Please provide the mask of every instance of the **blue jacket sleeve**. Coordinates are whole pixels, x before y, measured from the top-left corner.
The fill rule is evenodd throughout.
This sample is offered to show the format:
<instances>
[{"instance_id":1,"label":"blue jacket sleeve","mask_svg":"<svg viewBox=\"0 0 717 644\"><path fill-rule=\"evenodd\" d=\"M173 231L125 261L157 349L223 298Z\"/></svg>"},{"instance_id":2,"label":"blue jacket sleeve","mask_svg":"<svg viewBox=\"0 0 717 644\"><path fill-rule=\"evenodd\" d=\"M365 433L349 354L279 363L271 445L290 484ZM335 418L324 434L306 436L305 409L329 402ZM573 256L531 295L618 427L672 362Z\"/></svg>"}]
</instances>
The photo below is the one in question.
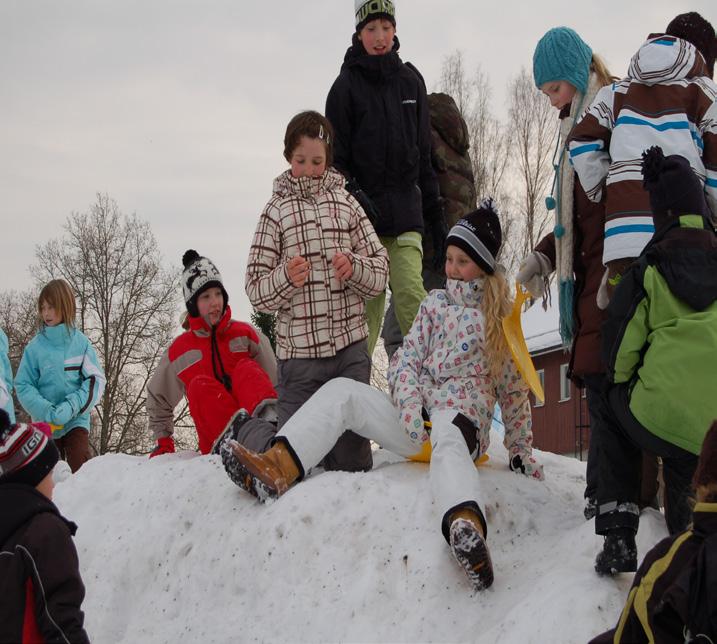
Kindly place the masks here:
<instances>
[{"instance_id":1,"label":"blue jacket sleeve","mask_svg":"<svg viewBox=\"0 0 717 644\"><path fill-rule=\"evenodd\" d=\"M84 356L80 370L82 378L82 383L79 389L69 394L66 399L72 408L74 416L89 413L99 401L104 391L106 383L106 379L95 350L88 339L84 337L85 341L85 347Z\"/></svg>"},{"instance_id":2,"label":"blue jacket sleeve","mask_svg":"<svg viewBox=\"0 0 717 644\"><path fill-rule=\"evenodd\" d=\"M39 375L39 364L30 344L25 349L15 379L15 387L20 403L27 413L36 421L49 422L50 412L53 406L51 402L44 398L38 390Z\"/></svg>"},{"instance_id":3,"label":"blue jacket sleeve","mask_svg":"<svg viewBox=\"0 0 717 644\"><path fill-rule=\"evenodd\" d=\"M8 357L9 345L7 337L3 330L0 328L0 408L4 409L9 415L11 423L15 424L15 419L14 406L12 398L13 380L12 368Z\"/></svg>"}]
</instances>

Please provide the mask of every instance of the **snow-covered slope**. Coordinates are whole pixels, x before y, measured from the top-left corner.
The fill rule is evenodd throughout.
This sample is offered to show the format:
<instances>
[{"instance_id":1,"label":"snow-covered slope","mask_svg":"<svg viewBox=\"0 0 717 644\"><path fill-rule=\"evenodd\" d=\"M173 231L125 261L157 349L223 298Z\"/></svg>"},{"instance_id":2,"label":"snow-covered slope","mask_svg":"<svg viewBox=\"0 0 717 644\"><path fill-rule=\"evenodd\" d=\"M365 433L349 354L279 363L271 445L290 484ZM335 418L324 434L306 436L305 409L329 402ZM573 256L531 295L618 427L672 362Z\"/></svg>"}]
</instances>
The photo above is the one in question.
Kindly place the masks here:
<instances>
[{"instance_id":1,"label":"snow-covered slope","mask_svg":"<svg viewBox=\"0 0 717 644\"><path fill-rule=\"evenodd\" d=\"M500 437L494 436L489 462L480 468L496 580L493 588L475 595L440 534L440 511L432 504L427 465L391 462L392 456L379 450L374 471L364 474L317 472L277 501L261 505L228 480L217 457L180 453L150 460L114 454L94 459L56 487L55 499L62 512L80 525L76 538L87 595L84 605L87 629L94 643L260 642L583 642L616 622L631 579L627 574L615 580L598 578L591 567L601 541L582 517L584 463L547 453L535 453L545 463L546 481L541 483L510 472ZM650 510L643 515L638 540L640 556L667 533L662 516Z\"/></svg>"}]
</instances>

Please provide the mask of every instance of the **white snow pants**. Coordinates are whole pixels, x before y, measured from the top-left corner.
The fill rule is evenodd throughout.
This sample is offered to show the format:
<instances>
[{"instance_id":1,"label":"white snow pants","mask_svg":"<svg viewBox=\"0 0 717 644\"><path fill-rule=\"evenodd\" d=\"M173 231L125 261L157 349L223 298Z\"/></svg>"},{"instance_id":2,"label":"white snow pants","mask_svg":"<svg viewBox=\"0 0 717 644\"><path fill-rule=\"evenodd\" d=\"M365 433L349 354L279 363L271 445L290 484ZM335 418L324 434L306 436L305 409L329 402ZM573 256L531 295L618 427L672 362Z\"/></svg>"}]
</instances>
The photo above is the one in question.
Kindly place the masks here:
<instances>
[{"instance_id":1,"label":"white snow pants","mask_svg":"<svg viewBox=\"0 0 717 644\"><path fill-rule=\"evenodd\" d=\"M404 457L410 457L419 453L421 449L420 442L412 440L400 420L400 413L387 394L369 385L345 378L336 378L323 385L283 426L277 434L287 440L306 472L317 465L347 428L361 436L374 441L389 451ZM479 496L478 474L460 429L452 422L457 412L453 410L437 410L430 414L432 426L431 435L432 453L430 467L431 486L437 506L444 512L470 501L477 503Z\"/></svg>"}]
</instances>

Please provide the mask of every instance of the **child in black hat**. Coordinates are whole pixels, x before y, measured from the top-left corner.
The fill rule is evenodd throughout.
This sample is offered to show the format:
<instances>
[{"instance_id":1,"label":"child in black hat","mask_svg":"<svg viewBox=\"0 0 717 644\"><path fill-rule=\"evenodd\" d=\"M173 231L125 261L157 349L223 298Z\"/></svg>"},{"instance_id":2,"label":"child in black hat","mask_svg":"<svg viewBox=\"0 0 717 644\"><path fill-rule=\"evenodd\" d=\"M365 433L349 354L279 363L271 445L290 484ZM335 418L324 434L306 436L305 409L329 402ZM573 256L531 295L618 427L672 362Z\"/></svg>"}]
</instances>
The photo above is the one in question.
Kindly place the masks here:
<instances>
[{"instance_id":1,"label":"child in black hat","mask_svg":"<svg viewBox=\"0 0 717 644\"><path fill-rule=\"evenodd\" d=\"M656 229L654 237L620 282L608 307L608 318L603 327L603 354L610 386L606 398L614 420L601 443L596 533L605 536L604 546L595 563L599 574L633 571L638 567L635 539L639 518L636 502L639 491L641 449L662 457L666 490L665 511L668 529L672 535L685 529L690 519L690 484L706 429L717 415L717 398L714 394L717 334L717 237L710 221L702 182L684 157L673 155L665 157L658 146L643 153L642 172L649 196Z\"/></svg>"},{"instance_id":2,"label":"child in black hat","mask_svg":"<svg viewBox=\"0 0 717 644\"><path fill-rule=\"evenodd\" d=\"M412 327L391 360L388 377L391 396L371 386L341 377L324 384L279 430L274 445L264 453L253 452L238 444L233 445L234 454L257 486L268 496L280 496L319 462L347 426L390 451L413 460L430 460L431 487L439 514L436 518L452 553L477 591L493 584L492 564L486 543L487 523L479 504L482 497L478 474L473 462L487 451L494 404L500 404L505 431L504 439L510 470L538 480L543 480L543 468L532 455L531 414L527 386L519 374L508 349L501 322L511 309L507 283L496 259L502 240L499 217L490 199L458 222L447 235L446 288L434 290L424 299ZM430 419L430 430L423 422Z\"/></svg>"},{"instance_id":3,"label":"child in black hat","mask_svg":"<svg viewBox=\"0 0 717 644\"><path fill-rule=\"evenodd\" d=\"M86 592L80 576L77 554L72 538L77 526L63 518L52 501L53 486L52 471L59 458L58 451L50 437L50 427L44 423L11 425L8 414L0 409L0 556L0 642L61 641L81 644L90 641L83 627L84 615L80 608Z\"/></svg>"}]
</instances>

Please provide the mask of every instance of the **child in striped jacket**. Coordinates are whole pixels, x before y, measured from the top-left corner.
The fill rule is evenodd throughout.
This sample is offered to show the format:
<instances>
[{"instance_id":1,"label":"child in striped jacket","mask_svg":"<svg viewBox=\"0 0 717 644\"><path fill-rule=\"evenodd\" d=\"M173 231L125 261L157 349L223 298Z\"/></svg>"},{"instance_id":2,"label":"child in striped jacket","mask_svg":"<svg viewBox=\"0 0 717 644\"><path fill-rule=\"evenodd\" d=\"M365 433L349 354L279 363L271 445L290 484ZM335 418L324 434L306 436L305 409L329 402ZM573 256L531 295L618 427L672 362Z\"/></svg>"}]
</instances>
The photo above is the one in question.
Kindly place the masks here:
<instances>
[{"instance_id":1,"label":"child in striped jacket","mask_svg":"<svg viewBox=\"0 0 717 644\"><path fill-rule=\"evenodd\" d=\"M605 195L605 224L603 262L607 268L598 300L600 307L605 308L609 294L629 265L641 252L655 231L648 196L642 185L641 154L653 145L660 145L666 155L678 154L686 158L702 182L714 222L717 217L717 87L712 78L717 47L713 27L696 12L679 15L668 26L666 34L650 37L632 58L627 77L600 90L584 117L574 129L569 141L570 158L589 199L599 203Z\"/></svg>"}]
</instances>

